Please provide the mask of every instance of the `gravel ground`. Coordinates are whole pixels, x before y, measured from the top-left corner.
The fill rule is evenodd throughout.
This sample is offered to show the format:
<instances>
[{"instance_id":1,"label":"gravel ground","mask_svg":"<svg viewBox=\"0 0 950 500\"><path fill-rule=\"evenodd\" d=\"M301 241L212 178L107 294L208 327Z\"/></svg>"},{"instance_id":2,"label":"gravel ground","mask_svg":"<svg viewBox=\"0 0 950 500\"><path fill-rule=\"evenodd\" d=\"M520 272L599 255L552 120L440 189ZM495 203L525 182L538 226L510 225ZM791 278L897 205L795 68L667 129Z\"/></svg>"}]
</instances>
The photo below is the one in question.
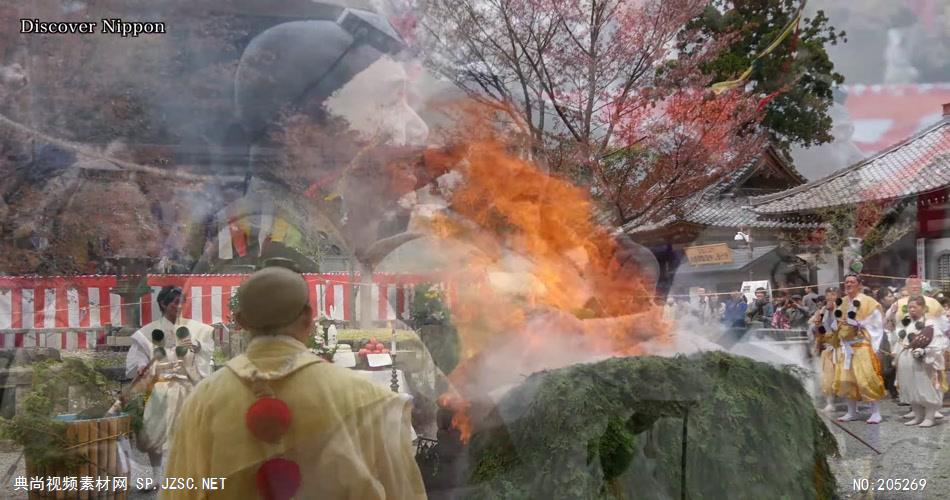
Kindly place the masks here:
<instances>
[{"instance_id":1,"label":"gravel ground","mask_svg":"<svg viewBox=\"0 0 950 500\"><path fill-rule=\"evenodd\" d=\"M129 480L130 490L129 499L154 499L158 497L156 491L146 492L135 491L132 487L135 477L146 477L150 471L147 455L141 453L133 447L133 462L132 466L133 472L132 476ZM0 474L4 474L20 457L19 451L5 442L0 448ZM12 478L10 484L0 485L0 498L7 500L26 500L28 496L26 491L15 491ZM13 478L26 475L24 460L19 460L17 464Z\"/></svg>"},{"instance_id":2,"label":"gravel ground","mask_svg":"<svg viewBox=\"0 0 950 500\"><path fill-rule=\"evenodd\" d=\"M938 421L938 425L927 429L905 426L899 416L908 412L910 407L898 406L894 400L887 400L882 403L882 414L885 420L879 425L869 425L860 420L841 424L882 453L880 456L834 425L828 424L838 441L841 454L840 458L833 460L832 467L838 481L840 497L851 499L927 499L947 498L950 491L950 408L945 407L943 412L947 417ZM926 481L926 486L916 491L904 491L903 486L911 487L913 479ZM862 480L866 480L870 490L862 491ZM840 412L833 416L844 414L844 405L839 405Z\"/></svg>"}]
</instances>

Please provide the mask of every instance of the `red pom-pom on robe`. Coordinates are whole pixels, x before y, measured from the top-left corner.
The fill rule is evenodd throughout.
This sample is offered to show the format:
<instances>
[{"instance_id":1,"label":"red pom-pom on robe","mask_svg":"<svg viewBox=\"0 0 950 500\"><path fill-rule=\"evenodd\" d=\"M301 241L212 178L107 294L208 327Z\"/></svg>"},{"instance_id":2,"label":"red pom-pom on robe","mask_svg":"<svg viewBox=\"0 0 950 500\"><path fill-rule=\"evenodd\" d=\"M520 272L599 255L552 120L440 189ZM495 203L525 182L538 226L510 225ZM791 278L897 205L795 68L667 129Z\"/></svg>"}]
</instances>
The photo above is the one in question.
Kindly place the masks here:
<instances>
[{"instance_id":1,"label":"red pom-pom on robe","mask_svg":"<svg viewBox=\"0 0 950 500\"><path fill-rule=\"evenodd\" d=\"M252 435L259 440L272 443L277 441L288 431L292 418L289 407L281 400L269 397L264 397L255 401L248 410L246 414L246 425Z\"/></svg>"},{"instance_id":2,"label":"red pom-pom on robe","mask_svg":"<svg viewBox=\"0 0 950 500\"><path fill-rule=\"evenodd\" d=\"M258 493L266 500L290 500L297 492L301 483L301 476L299 466L295 462L281 458L273 458L263 463L258 469L256 478Z\"/></svg>"}]
</instances>

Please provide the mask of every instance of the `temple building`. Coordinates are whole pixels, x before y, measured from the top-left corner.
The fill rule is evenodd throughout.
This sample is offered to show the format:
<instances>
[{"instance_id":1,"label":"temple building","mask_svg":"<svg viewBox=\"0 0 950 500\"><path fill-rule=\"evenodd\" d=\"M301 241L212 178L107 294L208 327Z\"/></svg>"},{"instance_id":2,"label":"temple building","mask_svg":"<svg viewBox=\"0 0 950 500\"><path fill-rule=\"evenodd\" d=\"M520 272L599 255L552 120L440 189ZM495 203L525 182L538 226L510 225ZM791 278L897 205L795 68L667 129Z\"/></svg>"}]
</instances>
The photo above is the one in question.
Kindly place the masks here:
<instances>
[{"instance_id":1,"label":"temple building","mask_svg":"<svg viewBox=\"0 0 950 500\"><path fill-rule=\"evenodd\" d=\"M850 268L885 279L892 276L901 277L916 274L950 291L950 278L950 220L947 215L950 180L950 105L945 103L941 120L883 151L823 178L781 192L754 197L749 201L760 222L779 226L823 224L822 229L801 239L805 246L812 245L812 252L824 254L819 267L819 282L836 282ZM835 233L851 236L849 248L840 253L827 245ZM859 255L862 259L859 267L849 264Z\"/></svg>"},{"instance_id":2,"label":"temple building","mask_svg":"<svg viewBox=\"0 0 950 500\"><path fill-rule=\"evenodd\" d=\"M806 180L779 151L769 146L760 157L687 200L677 210L660 220L630 223L623 228L635 241L647 247L655 254L660 265L660 289L684 294L689 287L703 287L710 291L733 291L744 281L770 276L777 283L803 283L809 280L811 273L806 261L796 256L780 242L782 230L803 230L817 227L816 223L787 220L769 220L761 218L751 207L750 200L755 197L782 192L805 184ZM747 239L736 239L741 231Z\"/></svg>"}]
</instances>

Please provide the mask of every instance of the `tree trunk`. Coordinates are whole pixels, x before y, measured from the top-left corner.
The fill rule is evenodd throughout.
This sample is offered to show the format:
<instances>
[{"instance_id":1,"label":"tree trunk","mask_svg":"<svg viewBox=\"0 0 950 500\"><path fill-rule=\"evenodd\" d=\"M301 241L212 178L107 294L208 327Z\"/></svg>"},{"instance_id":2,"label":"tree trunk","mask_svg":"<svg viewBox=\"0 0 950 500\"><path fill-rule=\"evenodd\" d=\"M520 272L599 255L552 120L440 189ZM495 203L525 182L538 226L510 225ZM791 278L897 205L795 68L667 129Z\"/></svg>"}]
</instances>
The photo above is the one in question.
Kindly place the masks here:
<instances>
[{"instance_id":1,"label":"tree trunk","mask_svg":"<svg viewBox=\"0 0 950 500\"><path fill-rule=\"evenodd\" d=\"M361 329L367 329L372 327L372 313L373 309L376 305L372 303L372 292L374 265L368 263L360 262L360 285L358 294L360 303L359 325Z\"/></svg>"}]
</instances>

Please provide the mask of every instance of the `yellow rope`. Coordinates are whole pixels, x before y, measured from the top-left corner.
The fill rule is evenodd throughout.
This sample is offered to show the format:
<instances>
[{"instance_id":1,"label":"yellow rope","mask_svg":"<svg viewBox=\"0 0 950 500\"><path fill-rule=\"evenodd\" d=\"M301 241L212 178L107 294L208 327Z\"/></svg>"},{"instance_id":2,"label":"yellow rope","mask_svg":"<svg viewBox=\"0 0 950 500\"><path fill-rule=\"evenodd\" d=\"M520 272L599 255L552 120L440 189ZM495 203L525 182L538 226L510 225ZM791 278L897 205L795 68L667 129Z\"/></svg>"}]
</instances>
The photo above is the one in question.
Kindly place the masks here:
<instances>
[{"instance_id":1,"label":"yellow rope","mask_svg":"<svg viewBox=\"0 0 950 500\"><path fill-rule=\"evenodd\" d=\"M117 434L103 437L70 446L65 448L65 450L71 450L83 446L95 443L106 440L114 439L119 437L128 435L131 432L125 431Z\"/></svg>"},{"instance_id":2,"label":"yellow rope","mask_svg":"<svg viewBox=\"0 0 950 500\"><path fill-rule=\"evenodd\" d=\"M778 37L765 49L754 58L749 66L737 79L720 82L711 85L710 88L714 93L718 95L743 83L750 77L753 71L755 62L773 52L798 26L803 11L799 10L795 17L789 22Z\"/></svg>"}]
</instances>

